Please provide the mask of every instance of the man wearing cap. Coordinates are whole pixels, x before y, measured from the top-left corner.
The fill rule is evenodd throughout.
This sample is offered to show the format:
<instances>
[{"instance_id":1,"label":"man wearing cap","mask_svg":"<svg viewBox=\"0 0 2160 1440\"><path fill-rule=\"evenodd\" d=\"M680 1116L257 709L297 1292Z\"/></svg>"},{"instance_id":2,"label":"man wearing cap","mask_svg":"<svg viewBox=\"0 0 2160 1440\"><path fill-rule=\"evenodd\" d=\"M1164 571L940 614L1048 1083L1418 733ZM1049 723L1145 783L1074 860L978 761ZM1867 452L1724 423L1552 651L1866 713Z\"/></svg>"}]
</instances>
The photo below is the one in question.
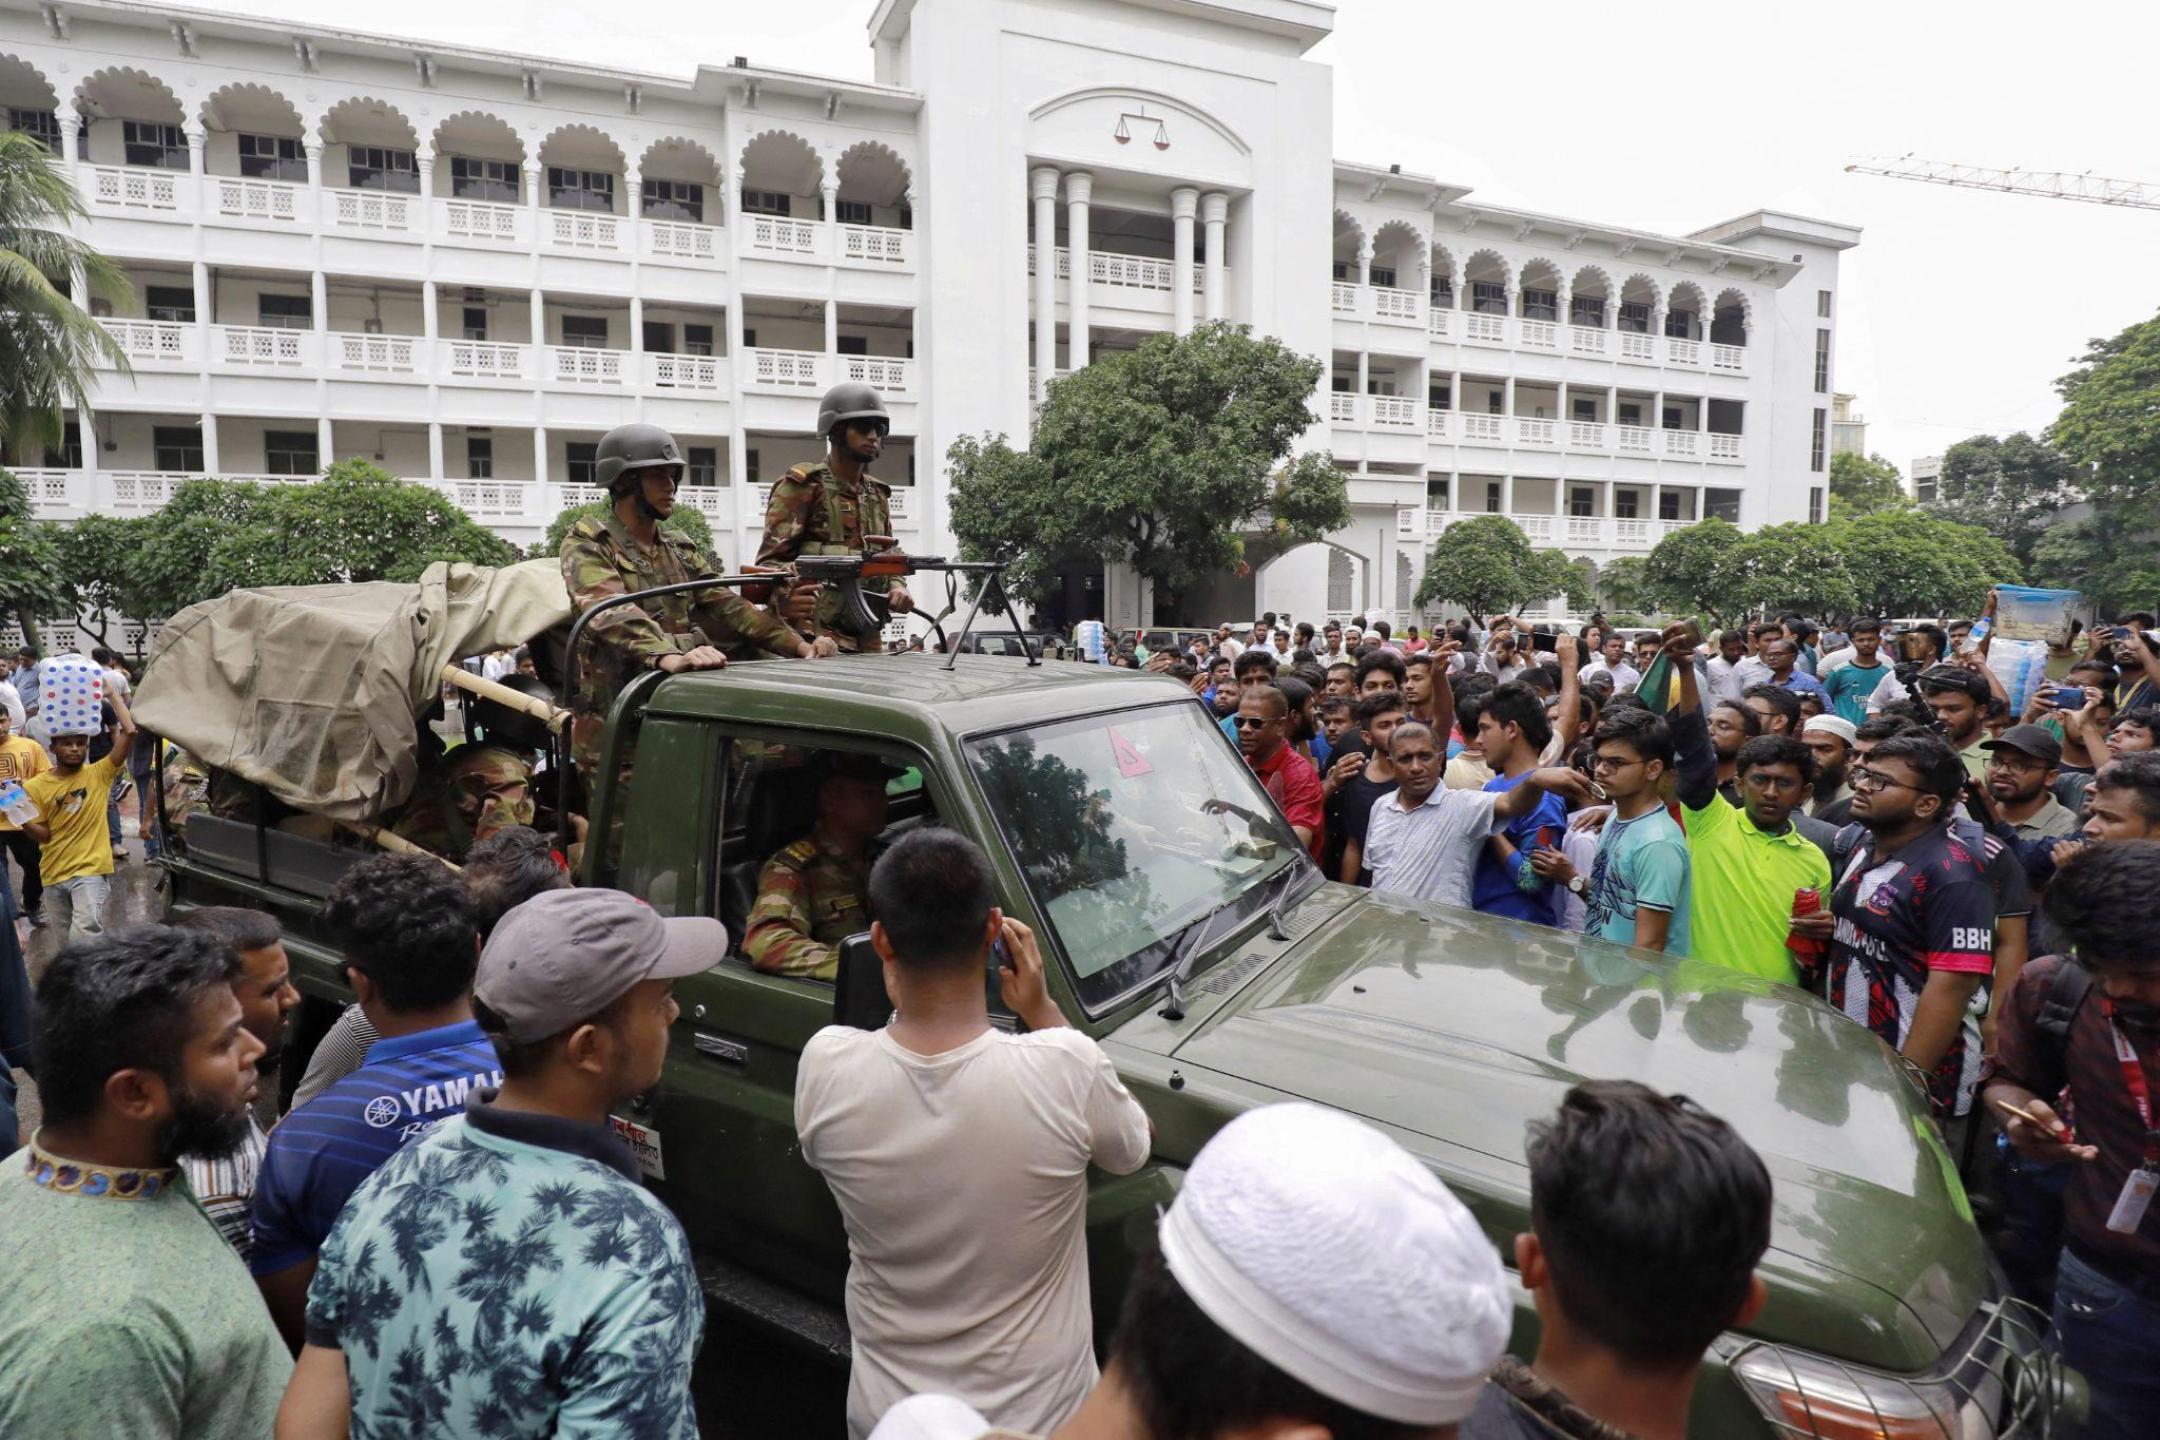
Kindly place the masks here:
<instances>
[{"instance_id":1,"label":"man wearing cap","mask_svg":"<svg viewBox=\"0 0 2160 1440\"><path fill-rule=\"evenodd\" d=\"M284 1436L352 1435L404 1433L422 1416L429 1436L497 1440L583 1435L692 1440L698 1434L689 1386L704 1310L688 1244L677 1220L641 1182L638 1161L608 1123L613 1108L659 1083L674 1017L673 982L716 965L727 947L723 927L707 917L663 918L632 896L600 888L540 893L501 918L480 959L472 1006L500 1059L502 1086L475 1091L462 1111L401 1152L356 1192L326 1244L308 1299L305 1348L279 1417Z\"/></svg>"},{"instance_id":2,"label":"man wearing cap","mask_svg":"<svg viewBox=\"0 0 2160 1440\"><path fill-rule=\"evenodd\" d=\"M951 829L917 829L881 856L870 880L876 923L870 932L896 1016L880 1030L827 1026L808 1041L796 1070L795 1123L803 1158L824 1177L839 1207L850 1243L845 1305L851 1334L848 1434L862 1440L888 1409L916 1391L950 1392L1012 1429L1045 1432L1071 1415L1096 1380L1085 1221L1089 1166L1122 1176L1145 1164L1152 1139L1148 1118L1096 1041L1070 1027L1045 988L1041 954L1028 927L1001 914L987 857ZM1023 1035L992 1026L986 1006L985 977L995 944L1001 1000L1028 1028Z\"/></svg>"},{"instance_id":3,"label":"man wearing cap","mask_svg":"<svg viewBox=\"0 0 2160 1440\"><path fill-rule=\"evenodd\" d=\"M1364 1121L1299 1101L1264 1107L1236 1117L1199 1151L1160 1227L1160 1252L1143 1258L1126 1299L1104 1378L1054 1440L1228 1440L1232 1436L1383 1435L1448 1440L1471 1413L1508 1333L1513 1314L1498 1254L1466 1207L1417 1159ZM947 1395L921 1395L892 1409L873 1440L974 1440L990 1432L981 1416Z\"/></svg>"},{"instance_id":4,"label":"man wearing cap","mask_svg":"<svg viewBox=\"0 0 2160 1440\"><path fill-rule=\"evenodd\" d=\"M867 755L839 755L827 760L817 780L817 821L811 833L782 848L765 862L759 873L757 898L747 917L743 946L745 957L764 972L830 981L836 977L838 944L869 926L868 885L872 861L868 848L886 826L888 813L886 786L896 771Z\"/></svg>"},{"instance_id":5,"label":"man wearing cap","mask_svg":"<svg viewBox=\"0 0 2160 1440\"><path fill-rule=\"evenodd\" d=\"M2077 831L2080 822L2051 792L2059 774L2062 751L2060 740L2035 723L2011 726L1998 739L1982 742L1978 748L1989 755L1984 772L1984 784L1997 805L2004 821L2014 827L2021 839L2063 840Z\"/></svg>"},{"instance_id":6,"label":"man wearing cap","mask_svg":"<svg viewBox=\"0 0 2160 1440\"><path fill-rule=\"evenodd\" d=\"M1857 726L1840 715L1824 714L1812 717L1803 725L1801 739L1816 761L1811 796L1805 808L1806 815L1835 827L1845 824L1849 814L1852 791L1846 778Z\"/></svg>"},{"instance_id":7,"label":"man wearing cap","mask_svg":"<svg viewBox=\"0 0 2160 1440\"><path fill-rule=\"evenodd\" d=\"M1723 1331L1750 1323L1762 1310L1767 1288L1755 1272L1771 1236L1772 1180L1760 1158L1728 1125L1681 1096L1668 1098L1632 1081L1599 1081L1573 1087L1553 1120L1533 1123L1528 1140L1531 1230L1513 1239L1516 1268L1538 1311L1540 1343L1530 1363L1504 1356L1462 1433L1466 1440L1676 1440L1689 1432L1690 1401L1706 1350Z\"/></svg>"},{"instance_id":8,"label":"man wearing cap","mask_svg":"<svg viewBox=\"0 0 2160 1440\"><path fill-rule=\"evenodd\" d=\"M1981 747L1992 690L1987 674L1955 663L1934 665L1923 672L1918 681L1919 693L1935 719L1936 727L1957 753L1969 775L1984 783L1988 756Z\"/></svg>"}]
</instances>

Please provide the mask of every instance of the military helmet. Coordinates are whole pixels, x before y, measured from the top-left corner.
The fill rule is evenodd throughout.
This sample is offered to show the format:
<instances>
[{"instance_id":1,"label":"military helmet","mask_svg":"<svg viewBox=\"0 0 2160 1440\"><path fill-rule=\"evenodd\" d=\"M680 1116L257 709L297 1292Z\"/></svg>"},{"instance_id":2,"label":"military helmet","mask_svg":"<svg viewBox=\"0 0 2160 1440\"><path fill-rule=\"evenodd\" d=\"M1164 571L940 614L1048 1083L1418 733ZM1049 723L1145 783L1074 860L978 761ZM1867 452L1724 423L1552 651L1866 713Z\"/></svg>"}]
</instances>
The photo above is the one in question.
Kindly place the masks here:
<instances>
[{"instance_id":1,"label":"military helmet","mask_svg":"<svg viewBox=\"0 0 2160 1440\"><path fill-rule=\"evenodd\" d=\"M619 481L642 470L666 466L683 466L683 456L672 435L661 427L646 423L628 423L611 428L600 440L596 449L595 479L602 488L612 493L617 491Z\"/></svg>"},{"instance_id":2,"label":"military helmet","mask_svg":"<svg viewBox=\"0 0 2160 1440\"><path fill-rule=\"evenodd\" d=\"M469 727L476 729L486 742L522 751L549 749L553 743L552 732L544 721L526 712L513 709L488 695L466 696L464 715ZM538 677L513 674L504 676L499 683L510 689L551 704L558 703L554 691Z\"/></svg>"},{"instance_id":3,"label":"military helmet","mask_svg":"<svg viewBox=\"0 0 2160 1440\"><path fill-rule=\"evenodd\" d=\"M817 429L819 437L829 437L836 426L850 421L873 418L886 421L890 426L890 417L878 392L870 385L861 381L845 381L828 390L821 401Z\"/></svg>"}]
</instances>

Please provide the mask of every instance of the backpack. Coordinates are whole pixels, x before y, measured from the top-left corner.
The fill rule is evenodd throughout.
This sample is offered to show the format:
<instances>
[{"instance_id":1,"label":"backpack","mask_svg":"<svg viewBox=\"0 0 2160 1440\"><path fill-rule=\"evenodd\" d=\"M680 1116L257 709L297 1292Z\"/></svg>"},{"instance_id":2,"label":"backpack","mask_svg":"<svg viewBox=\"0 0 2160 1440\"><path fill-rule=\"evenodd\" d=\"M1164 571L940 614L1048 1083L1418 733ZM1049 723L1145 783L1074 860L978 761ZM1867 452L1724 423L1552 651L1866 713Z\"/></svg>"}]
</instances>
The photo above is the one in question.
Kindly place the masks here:
<instances>
[{"instance_id":1,"label":"backpack","mask_svg":"<svg viewBox=\"0 0 2160 1440\"><path fill-rule=\"evenodd\" d=\"M2093 982L2092 973L2070 956L2058 956L2064 963L2050 979L2034 1021L2036 1028L2051 1038L2058 1048L2066 1044L2075 1016L2090 993Z\"/></svg>"}]
</instances>

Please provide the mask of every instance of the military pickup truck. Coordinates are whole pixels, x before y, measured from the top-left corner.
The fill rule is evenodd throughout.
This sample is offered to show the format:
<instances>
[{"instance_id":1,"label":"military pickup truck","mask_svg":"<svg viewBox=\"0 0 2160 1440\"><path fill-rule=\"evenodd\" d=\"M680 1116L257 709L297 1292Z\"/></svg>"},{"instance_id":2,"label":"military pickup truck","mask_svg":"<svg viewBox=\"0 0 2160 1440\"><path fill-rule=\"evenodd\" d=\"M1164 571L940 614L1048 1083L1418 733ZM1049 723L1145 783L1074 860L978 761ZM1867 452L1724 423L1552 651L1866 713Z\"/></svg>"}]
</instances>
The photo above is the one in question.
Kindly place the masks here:
<instances>
[{"instance_id":1,"label":"military pickup truck","mask_svg":"<svg viewBox=\"0 0 2160 1440\"><path fill-rule=\"evenodd\" d=\"M1200 1146L1240 1110L1296 1097L1337 1107L1385 1128L1463 1197L1501 1250L1528 1224L1524 1131L1581 1078L1628 1077L1696 1097L1733 1123L1766 1159L1777 1188L1766 1307L1753 1327L1720 1340L1696 1402L1694 1434L1955 1437L2044 1434L2065 1383L2042 1350L2043 1321L2006 1298L1919 1088L1880 1040L1801 993L1725 970L1329 882L1309 860L1248 768L1184 686L1138 672L911 653L640 676L615 701L591 819L595 834L620 833L619 854L590 844L582 884L623 887L665 913L720 916L738 944L761 862L810 828L817 756L848 751L892 763L887 837L933 822L965 832L993 857L1004 907L1042 936L1052 993L1073 1023L1101 1042L1158 1127L1153 1161L1131 1177L1094 1176L1087 1218L1097 1321L1108 1330L1130 1267ZM678 987L681 1015L662 1086L619 1118L656 1189L685 1223L714 1298L835 1340L848 1253L837 1209L792 1132L792 1091L801 1047L825 1024L881 1025L888 1007L867 941L844 944L837 984L758 973L736 954ZM349 995L316 913L328 885L361 853L198 813L171 845L172 905L245 904L273 910L284 924L315 1032ZM1535 1311L1518 1291L1514 1349L1535 1346Z\"/></svg>"}]
</instances>

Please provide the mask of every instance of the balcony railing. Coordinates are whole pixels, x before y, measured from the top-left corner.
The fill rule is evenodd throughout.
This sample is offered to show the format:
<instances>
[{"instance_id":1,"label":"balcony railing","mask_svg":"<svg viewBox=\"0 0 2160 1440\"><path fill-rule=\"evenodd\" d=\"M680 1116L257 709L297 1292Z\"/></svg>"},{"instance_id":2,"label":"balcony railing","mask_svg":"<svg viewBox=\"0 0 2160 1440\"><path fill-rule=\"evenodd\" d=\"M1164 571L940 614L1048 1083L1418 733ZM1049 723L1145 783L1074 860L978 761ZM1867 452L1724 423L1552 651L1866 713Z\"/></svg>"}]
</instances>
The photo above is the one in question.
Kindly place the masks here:
<instances>
[{"instance_id":1,"label":"balcony railing","mask_svg":"<svg viewBox=\"0 0 2160 1440\"><path fill-rule=\"evenodd\" d=\"M220 214L230 217L288 222L298 219L301 212L301 198L307 187L286 182L218 176L209 178L214 188L215 203Z\"/></svg>"},{"instance_id":2,"label":"balcony railing","mask_svg":"<svg viewBox=\"0 0 2160 1440\"><path fill-rule=\"evenodd\" d=\"M1573 420L1568 423L1568 443L1571 448L1603 450L1606 445L1606 427L1601 422Z\"/></svg>"},{"instance_id":3,"label":"balcony railing","mask_svg":"<svg viewBox=\"0 0 2160 1440\"><path fill-rule=\"evenodd\" d=\"M824 355L819 352L766 349L752 349L744 352L750 368L748 381L762 387L806 391L819 390L824 384Z\"/></svg>"},{"instance_id":4,"label":"balcony railing","mask_svg":"<svg viewBox=\"0 0 2160 1440\"><path fill-rule=\"evenodd\" d=\"M1622 453L1648 454L1653 452L1656 432L1648 427L1636 425L1615 425L1614 430L1615 448Z\"/></svg>"},{"instance_id":5,"label":"balcony railing","mask_svg":"<svg viewBox=\"0 0 2160 1440\"><path fill-rule=\"evenodd\" d=\"M1523 318L1520 322L1520 344L1527 348L1558 349L1558 326L1556 322Z\"/></svg>"},{"instance_id":6,"label":"balcony railing","mask_svg":"<svg viewBox=\"0 0 2160 1440\"><path fill-rule=\"evenodd\" d=\"M223 364L284 369L302 367L310 358L313 336L311 331L261 327L213 326L212 356Z\"/></svg>"},{"instance_id":7,"label":"balcony railing","mask_svg":"<svg viewBox=\"0 0 2160 1440\"><path fill-rule=\"evenodd\" d=\"M1058 248L1055 253L1055 278L1065 279L1070 277L1070 248ZM1036 248L1032 243L1027 246L1028 272L1031 276L1036 274Z\"/></svg>"},{"instance_id":8,"label":"balcony railing","mask_svg":"<svg viewBox=\"0 0 2160 1440\"><path fill-rule=\"evenodd\" d=\"M1684 430L1667 429L1662 432L1664 454L1691 458L1698 454L1697 432Z\"/></svg>"},{"instance_id":9,"label":"balcony railing","mask_svg":"<svg viewBox=\"0 0 2160 1440\"><path fill-rule=\"evenodd\" d=\"M447 372L452 376L475 379L512 381L525 379L527 345L459 339L441 341Z\"/></svg>"},{"instance_id":10,"label":"balcony railing","mask_svg":"<svg viewBox=\"0 0 2160 1440\"><path fill-rule=\"evenodd\" d=\"M899 228L851 225L844 225L840 227L841 258L848 261L887 266L906 265L910 258L911 231Z\"/></svg>"},{"instance_id":11,"label":"balcony railing","mask_svg":"<svg viewBox=\"0 0 2160 1440\"><path fill-rule=\"evenodd\" d=\"M547 212L547 236L550 243L559 247L581 250L614 251L621 249L622 218L611 214L571 209L551 209Z\"/></svg>"},{"instance_id":12,"label":"balcony railing","mask_svg":"<svg viewBox=\"0 0 2160 1440\"><path fill-rule=\"evenodd\" d=\"M617 386L623 384L627 351L573 346L549 346L547 375L556 384Z\"/></svg>"},{"instance_id":13,"label":"balcony railing","mask_svg":"<svg viewBox=\"0 0 2160 1440\"><path fill-rule=\"evenodd\" d=\"M338 188L325 191L326 215L337 227L379 232L404 233L417 229L423 214L423 198L417 195L368 190Z\"/></svg>"},{"instance_id":14,"label":"balcony railing","mask_svg":"<svg viewBox=\"0 0 2160 1440\"><path fill-rule=\"evenodd\" d=\"M841 379L866 383L887 394L907 394L911 388L911 362L903 358L853 355L839 356Z\"/></svg>"},{"instance_id":15,"label":"balcony railing","mask_svg":"<svg viewBox=\"0 0 2160 1440\"><path fill-rule=\"evenodd\" d=\"M1467 312L1465 316L1465 336L1472 341L1490 344L1502 344L1506 343L1507 317L1477 312Z\"/></svg>"},{"instance_id":16,"label":"balcony railing","mask_svg":"<svg viewBox=\"0 0 2160 1440\"><path fill-rule=\"evenodd\" d=\"M1329 418L1331 422L1348 423L1353 424L1357 422L1359 412L1358 397L1354 392L1340 391L1330 391L1329 396Z\"/></svg>"},{"instance_id":17,"label":"balcony railing","mask_svg":"<svg viewBox=\"0 0 2160 1440\"><path fill-rule=\"evenodd\" d=\"M1552 445L1556 443L1557 422L1550 420L1517 417L1515 423L1517 444Z\"/></svg>"},{"instance_id":18,"label":"balcony railing","mask_svg":"<svg viewBox=\"0 0 2160 1440\"><path fill-rule=\"evenodd\" d=\"M641 222L646 256L711 264L719 257L719 227L688 222L647 219Z\"/></svg>"},{"instance_id":19,"label":"balcony railing","mask_svg":"<svg viewBox=\"0 0 2160 1440\"><path fill-rule=\"evenodd\" d=\"M1428 305L1426 322L1428 334L1436 336L1445 336L1451 333L1453 311L1438 305Z\"/></svg>"},{"instance_id":20,"label":"balcony railing","mask_svg":"<svg viewBox=\"0 0 2160 1440\"><path fill-rule=\"evenodd\" d=\"M785 255L812 255L817 252L821 223L767 215L745 216L750 250Z\"/></svg>"},{"instance_id":21,"label":"balcony railing","mask_svg":"<svg viewBox=\"0 0 2160 1440\"><path fill-rule=\"evenodd\" d=\"M94 166L89 168L89 184L83 187L95 203L128 209L175 210L179 208L181 180L186 173L157 168L126 166Z\"/></svg>"},{"instance_id":22,"label":"balcony railing","mask_svg":"<svg viewBox=\"0 0 2160 1440\"><path fill-rule=\"evenodd\" d=\"M1418 413L1421 408L1412 397L1384 395L1370 396L1372 414L1371 423L1377 426L1397 427L1414 430L1418 424Z\"/></svg>"},{"instance_id":23,"label":"balcony railing","mask_svg":"<svg viewBox=\"0 0 2160 1440\"><path fill-rule=\"evenodd\" d=\"M1428 407L1426 414L1426 427L1429 437L1445 439L1452 434L1451 421L1454 411L1437 407Z\"/></svg>"},{"instance_id":24,"label":"balcony railing","mask_svg":"<svg viewBox=\"0 0 2160 1440\"><path fill-rule=\"evenodd\" d=\"M190 340L198 328L190 323L114 318L105 318L99 322L131 362L185 362L195 358Z\"/></svg>"},{"instance_id":25,"label":"balcony railing","mask_svg":"<svg viewBox=\"0 0 2160 1440\"><path fill-rule=\"evenodd\" d=\"M413 374L424 341L420 336L356 333L333 333L329 338L332 367L342 372Z\"/></svg>"},{"instance_id":26,"label":"balcony railing","mask_svg":"<svg viewBox=\"0 0 2160 1440\"><path fill-rule=\"evenodd\" d=\"M1378 286L1371 288L1375 318L1417 324L1423 317L1423 297L1414 291Z\"/></svg>"},{"instance_id":27,"label":"balcony railing","mask_svg":"<svg viewBox=\"0 0 2160 1440\"><path fill-rule=\"evenodd\" d=\"M1631 332L1621 332L1619 336L1620 358L1637 360L1654 361L1656 353L1655 346L1655 337L1647 334Z\"/></svg>"},{"instance_id":28,"label":"balcony railing","mask_svg":"<svg viewBox=\"0 0 2160 1440\"><path fill-rule=\"evenodd\" d=\"M1504 417L1488 414L1465 412L1461 416L1464 441L1481 443L1502 443L1504 438Z\"/></svg>"},{"instance_id":29,"label":"balcony railing","mask_svg":"<svg viewBox=\"0 0 2160 1440\"><path fill-rule=\"evenodd\" d=\"M527 207L462 199L439 200L442 233L449 238L516 244L522 239L523 217L528 213Z\"/></svg>"},{"instance_id":30,"label":"balcony railing","mask_svg":"<svg viewBox=\"0 0 2160 1440\"><path fill-rule=\"evenodd\" d=\"M1117 288L1169 291L1173 288L1173 267L1171 261L1139 256L1099 251L1089 251L1089 276L1094 283ZM1195 266L1195 279L1199 278L1199 269Z\"/></svg>"},{"instance_id":31,"label":"balcony railing","mask_svg":"<svg viewBox=\"0 0 2160 1440\"><path fill-rule=\"evenodd\" d=\"M1711 344L1710 349L1710 364L1713 369L1739 372L1746 370L1746 351L1744 347L1719 344Z\"/></svg>"},{"instance_id":32,"label":"balcony railing","mask_svg":"<svg viewBox=\"0 0 2160 1440\"><path fill-rule=\"evenodd\" d=\"M1700 365L1700 342L1676 337L1666 337L1666 353L1668 362L1693 366Z\"/></svg>"},{"instance_id":33,"label":"balcony railing","mask_svg":"<svg viewBox=\"0 0 2160 1440\"><path fill-rule=\"evenodd\" d=\"M1569 348L1574 354L1601 355L1607 353L1607 332L1603 329L1577 325L1569 325Z\"/></svg>"},{"instance_id":34,"label":"balcony railing","mask_svg":"<svg viewBox=\"0 0 2160 1440\"><path fill-rule=\"evenodd\" d=\"M653 353L648 356L650 383L657 389L713 391L720 387L721 363L716 357L665 353Z\"/></svg>"},{"instance_id":35,"label":"balcony railing","mask_svg":"<svg viewBox=\"0 0 2160 1440\"><path fill-rule=\"evenodd\" d=\"M1557 517L1542 515L1513 515L1511 517L1527 538L1535 542L1548 542L1553 540Z\"/></svg>"},{"instance_id":36,"label":"balcony railing","mask_svg":"<svg viewBox=\"0 0 2160 1440\"><path fill-rule=\"evenodd\" d=\"M1331 303L1334 313L1355 316L1358 312L1358 296L1359 288L1355 283L1331 282Z\"/></svg>"},{"instance_id":37,"label":"balcony railing","mask_svg":"<svg viewBox=\"0 0 2160 1440\"><path fill-rule=\"evenodd\" d=\"M1709 458L1713 460L1728 460L1737 461L1743 459L1742 444L1742 435L1712 432L1707 435Z\"/></svg>"},{"instance_id":38,"label":"balcony railing","mask_svg":"<svg viewBox=\"0 0 2160 1440\"><path fill-rule=\"evenodd\" d=\"M1606 523L1601 517L1565 516L1565 542L1569 544L1597 544L1607 537Z\"/></svg>"}]
</instances>

